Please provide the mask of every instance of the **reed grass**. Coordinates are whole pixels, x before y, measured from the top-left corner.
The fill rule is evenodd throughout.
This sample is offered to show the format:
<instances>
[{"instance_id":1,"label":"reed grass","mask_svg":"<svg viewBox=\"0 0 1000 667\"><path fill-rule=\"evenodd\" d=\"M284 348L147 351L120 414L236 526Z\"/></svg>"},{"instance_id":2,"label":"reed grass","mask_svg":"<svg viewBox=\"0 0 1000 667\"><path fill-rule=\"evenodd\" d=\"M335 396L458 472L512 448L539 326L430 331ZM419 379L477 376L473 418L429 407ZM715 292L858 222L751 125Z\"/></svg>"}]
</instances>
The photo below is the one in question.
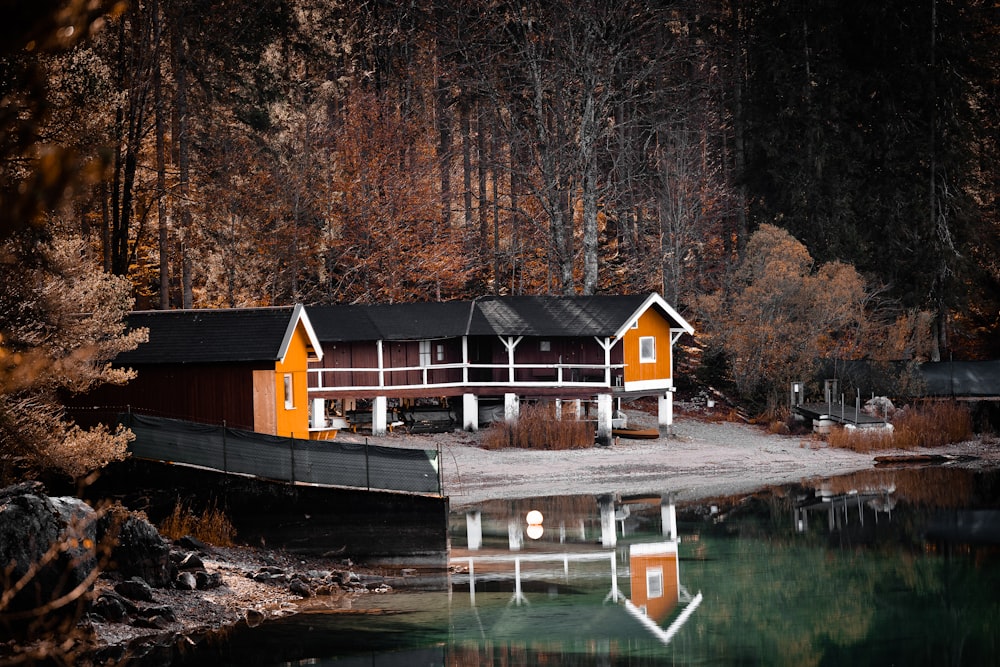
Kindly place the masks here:
<instances>
[{"instance_id":1,"label":"reed grass","mask_svg":"<svg viewBox=\"0 0 1000 667\"><path fill-rule=\"evenodd\" d=\"M185 503L178 501L175 506L171 515L166 518L159 527L159 533L170 539L178 539L185 536L191 536L203 542L217 546L232 546L236 535L235 529L225 513L213 505L200 515L195 515Z\"/></svg>"},{"instance_id":2,"label":"reed grass","mask_svg":"<svg viewBox=\"0 0 1000 667\"><path fill-rule=\"evenodd\" d=\"M537 404L523 407L516 422L496 422L485 431L481 443L483 448L492 450L510 448L545 450L562 450L587 448L594 446L594 426L588 422L569 417L564 412L562 420L557 419L554 406L550 404Z\"/></svg>"},{"instance_id":3,"label":"reed grass","mask_svg":"<svg viewBox=\"0 0 1000 667\"><path fill-rule=\"evenodd\" d=\"M954 402L928 402L913 406L896 414L892 420L893 430L881 429L833 429L827 439L829 445L864 453L889 449L910 449L936 447L968 440L973 436L972 419L968 409Z\"/></svg>"}]
</instances>

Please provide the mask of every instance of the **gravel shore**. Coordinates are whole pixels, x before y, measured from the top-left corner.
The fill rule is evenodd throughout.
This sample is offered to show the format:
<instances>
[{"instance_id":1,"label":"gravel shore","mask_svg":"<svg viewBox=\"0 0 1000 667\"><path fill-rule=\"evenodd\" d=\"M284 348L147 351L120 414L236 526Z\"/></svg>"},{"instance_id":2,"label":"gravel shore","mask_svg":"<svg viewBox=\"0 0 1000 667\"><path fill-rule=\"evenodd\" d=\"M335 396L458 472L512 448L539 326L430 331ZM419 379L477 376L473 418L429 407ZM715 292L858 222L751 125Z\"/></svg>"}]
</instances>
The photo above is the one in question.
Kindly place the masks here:
<instances>
[{"instance_id":1,"label":"gravel shore","mask_svg":"<svg viewBox=\"0 0 1000 667\"><path fill-rule=\"evenodd\" d=\"M674 492L681 502L749 491L765 486L849 473L874 468L874 456L831 447L811 435L775 435L758 426L738 422L714 421L702 415L679 415L671 433L652 440L620 439L610 447L575 450L541 451L512 449L489 451L477 446L482 434L459 432L429 435L390 434L380 439L369 438L371 444L405 447L441 448L444 490L454 509L488 500L581 494ZM1000 465L997 448L982 441L972 441L942 448L919 450L921 454L971 455L979 458L981 465ZM655 417L640 411L628 411L629 423L641 427L655 425ZM344 433L337 439L365 441L361 435ZM899 451L881 451L880 455L903 454Z\"/></svg>"}]
</instances>

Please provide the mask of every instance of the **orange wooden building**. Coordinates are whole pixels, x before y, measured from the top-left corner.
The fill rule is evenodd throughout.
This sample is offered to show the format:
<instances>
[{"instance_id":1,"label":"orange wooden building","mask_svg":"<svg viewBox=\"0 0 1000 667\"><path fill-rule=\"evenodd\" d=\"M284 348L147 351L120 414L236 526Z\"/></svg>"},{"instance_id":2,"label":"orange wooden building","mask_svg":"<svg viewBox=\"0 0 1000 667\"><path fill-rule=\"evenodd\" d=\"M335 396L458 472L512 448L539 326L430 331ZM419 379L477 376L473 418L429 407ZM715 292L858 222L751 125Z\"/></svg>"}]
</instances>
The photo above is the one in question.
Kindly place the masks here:
<instances>
[{"instance_id":1,"label":"orange wooden building","mask_svg":"<svg viewBox=\"0 0 1000 667\"><path fill-rule=\"evenodd\" d=\"M370 406L372 433L383 433L391 422L389 400L405 402L423 398L443 398L457 405L463 428L477 430L482 401L501 401L506 419L516 419L521 400L538 398L596 404L598 441L610 440L614 397L658 396L661 427L672 424L673 346L680 335L693 333L692 327L657 293L627 296L491 296L470 301L361 306L315 306L308 308L324 353L324 363L312 363L309 387L314 417L321 420L331 403L353 405L358 401ZM314 420L314 429L324 425Z\"/></svg>"}]
</instances>

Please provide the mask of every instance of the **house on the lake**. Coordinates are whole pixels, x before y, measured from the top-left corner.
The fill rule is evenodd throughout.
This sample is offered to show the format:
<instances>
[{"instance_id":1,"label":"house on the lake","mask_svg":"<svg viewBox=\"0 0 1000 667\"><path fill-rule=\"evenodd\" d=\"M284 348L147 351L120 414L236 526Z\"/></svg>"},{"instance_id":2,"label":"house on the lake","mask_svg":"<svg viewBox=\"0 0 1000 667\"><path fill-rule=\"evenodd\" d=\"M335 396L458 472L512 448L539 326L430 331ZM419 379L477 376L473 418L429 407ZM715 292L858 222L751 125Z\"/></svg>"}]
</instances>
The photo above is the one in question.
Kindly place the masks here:
<instances>
[{"instance_id":1,"label":"house on the lake","mask_svg":"<svg viewBox=\"0 0 1000 667\"><path fill-rule=\"evenodd\" d=\"M137 377L124 386L104 385L82 398L70 400L71 406L89 405L113 414L129 411L280 436L309 438L308 365L322 360L322 351L303 305L293 307L148 311L130 313L126 321L131 328L148 328L149 339L134 350L120 354L114 361L115 365L136 369Z\"/></svg>"},{"instance_id":2,"label":"house on the lake","mask_svg":"<svg viewBox=\"0 0 1000 667\"><path fill-rule=\"evenodd\" d=\"M311 362L309 385L314 430L345 425L341 418L364 419L375 435L386 432L396 419L395 406L430 399L455 405L463 429L477 430L483 402L498 403L506 420L516 419L522 400L549 399L577 410L595 403L598 441L610 441L614 397L658 396L660 426L672 425L673 345L682 333L693 333L693 329L658 293L630 296L491 296L470 301L361 306L314 306L308 308L322 351L323 362ZM337 419L328 422L330 413L337 413Z\"/></svg>"}]
</instances>

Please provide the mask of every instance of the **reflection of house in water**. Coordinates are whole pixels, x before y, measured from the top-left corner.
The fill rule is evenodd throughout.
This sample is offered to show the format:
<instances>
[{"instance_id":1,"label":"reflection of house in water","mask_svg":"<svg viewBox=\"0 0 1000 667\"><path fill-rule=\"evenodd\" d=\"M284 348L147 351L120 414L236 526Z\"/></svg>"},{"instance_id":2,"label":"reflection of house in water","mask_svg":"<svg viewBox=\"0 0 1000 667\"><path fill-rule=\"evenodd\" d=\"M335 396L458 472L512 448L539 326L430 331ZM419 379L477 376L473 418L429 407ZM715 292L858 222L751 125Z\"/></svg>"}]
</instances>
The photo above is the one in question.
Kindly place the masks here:
<instances>
[{"instance_id":1,"label":"reflection of house in water","mask_svg":"<svg viewBox=\"0 0 1000 667\"><path fill-rule=\"evenodd\" d=\"M524 516L499 515L485 516L481 509L466 511L466 549L451 549L452 588L469 590L469 606L484 637L514 639L544 635L548 639L613 639L643 638L667 644L701 602L701 594L691 597L680 582L676 513L672 495L658 501L657 532L626 534L626 522L639 505L649 515L650 505L601 496L597 500L597 516L547 516L542 523L528 524ZM485 610L481 597L489 592L494 602L500 594L503 608ZM574 623L560 623L569 604L574 610ZM484 524L493 538L484 540ZM496 545L502 539L506 527L506 545ZM599 525L600 535L588 529ZM622 590L622 579L628 592Z\"/></svg>"},{"instance_id":2,"label":"reflection of house in water","mask_svg":"<svg viewBox=\"0 0 1000 667\"><path fill-rule=\"evenodd\" d=\"M853 490L843 493L836 493L824 486L816 489L814 495L801 498L793 510L793 523L796 531L801 533L808 532L810 513L826 517L829 531L833 532L849 525L852 516L864 527L867 514L873 515L874 522L878 523L880 514L884 514L889 521L892 517L892 510L895 506L895 487L891 485L876 489Z\"/></svg>"}]
</instances>

